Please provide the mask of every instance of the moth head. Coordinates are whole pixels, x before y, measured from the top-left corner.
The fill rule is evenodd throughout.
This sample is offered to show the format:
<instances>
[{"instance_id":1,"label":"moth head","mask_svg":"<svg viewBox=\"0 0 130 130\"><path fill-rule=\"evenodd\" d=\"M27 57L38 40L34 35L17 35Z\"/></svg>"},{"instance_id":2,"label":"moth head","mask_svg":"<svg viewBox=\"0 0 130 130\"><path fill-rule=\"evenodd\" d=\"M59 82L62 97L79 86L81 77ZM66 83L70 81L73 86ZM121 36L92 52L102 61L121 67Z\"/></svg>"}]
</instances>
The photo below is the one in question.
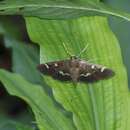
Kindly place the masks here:
<instances>
[{"instance_id":1,"label":"moth head","mask_svg":"<svg viewBox=\"0 0 130 130\"><path fill-rule=\"evenodd\" d=\"M78 59L78 57L73 55L73 56L70 57L71 61L72 60Z\"/></svg>"}]
</instances>

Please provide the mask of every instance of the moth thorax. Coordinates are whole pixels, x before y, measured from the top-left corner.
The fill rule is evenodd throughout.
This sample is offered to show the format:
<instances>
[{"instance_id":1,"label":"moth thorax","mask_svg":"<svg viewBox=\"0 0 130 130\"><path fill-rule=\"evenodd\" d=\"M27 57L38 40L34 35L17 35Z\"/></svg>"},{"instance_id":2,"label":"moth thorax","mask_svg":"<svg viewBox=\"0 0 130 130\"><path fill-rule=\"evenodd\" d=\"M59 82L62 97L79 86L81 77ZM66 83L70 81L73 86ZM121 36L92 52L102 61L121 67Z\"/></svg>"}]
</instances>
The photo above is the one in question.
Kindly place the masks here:
<instances>
[{"instance_id":1,"label":"moth thorax","mask_svg":"<svg viewBox=\"0 0 130 130\"><path fill-rule=\"evenodd\" d=\"M71 59L70 66L73 68L78 68L79 67L79 63L77 59L73 59L72 61Z\"/></svg>"}]
</instances>

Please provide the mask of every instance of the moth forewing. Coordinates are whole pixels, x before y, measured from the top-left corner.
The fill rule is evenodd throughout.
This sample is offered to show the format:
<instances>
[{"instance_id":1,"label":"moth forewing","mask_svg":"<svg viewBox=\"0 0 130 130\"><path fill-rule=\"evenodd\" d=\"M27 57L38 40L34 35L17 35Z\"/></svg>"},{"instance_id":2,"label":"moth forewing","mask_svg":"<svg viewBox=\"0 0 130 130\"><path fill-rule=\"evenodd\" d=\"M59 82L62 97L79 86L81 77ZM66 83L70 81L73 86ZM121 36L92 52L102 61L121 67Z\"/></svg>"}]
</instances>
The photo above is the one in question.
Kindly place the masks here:
<instances>
[{"instance_id":1,"label":"moth forewing","mask_svg":"<svg viewBox=\"0 0 130 130\"><path fill-rule=\"evenodd\" d=\"M41 64L38 66L38 70L42 73L46 75L48 75L56 79L63 81L71 81L75 83L77 83L79 81L88 82L92 82L100 80L107 79L115 75L114 71L106 67L96 64L89 63L86 61L79 59L75 57L72 57L68 60L56 61L43 64Z\"/></svg>"},{"instance_id":2,"label":"moth forewing","mask_svg":"<svg viewBox=\"0 0 130 130\"><path fill-rule=\"evenodd\" d=\"M100 80L107 79L115 75L114 71L106 67L96 64L94 64L86 62L85 64L84 62L84 66L81 74L80 75L79 81L80 79L80 81L89 82L94 82Z\"/></svg>"},{"instance_id":3,"label":"moth forewing","mask_svg":"<svg viewBox=\"0 0 130 130\"><path fill-rule=\"evenodd\" d=\"M53 77L55 79L57 79L63 81L70 81L71 79L70 75L65 66L66 64L65 65L64 61L54 61L56 62L51 62L43 64L38 65L38 67L37 67L39 71L45 75L47 75ZM66 61L67 63L67 60Z\"/></svg>"}]
</instances>

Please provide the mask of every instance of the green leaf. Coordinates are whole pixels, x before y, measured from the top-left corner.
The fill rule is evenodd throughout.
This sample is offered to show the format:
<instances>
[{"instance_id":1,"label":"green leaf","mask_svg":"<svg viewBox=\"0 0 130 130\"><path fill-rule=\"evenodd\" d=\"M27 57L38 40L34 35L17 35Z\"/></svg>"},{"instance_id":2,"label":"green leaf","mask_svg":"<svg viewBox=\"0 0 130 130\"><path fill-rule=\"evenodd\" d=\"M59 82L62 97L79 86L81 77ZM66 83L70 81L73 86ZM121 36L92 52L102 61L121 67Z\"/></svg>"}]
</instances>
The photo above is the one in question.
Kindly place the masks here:
<instances>
[{"instance_id":1,"label":"green leaf","mask_svg":"<svg viewBox=\"0 0 130 130\"><path fill-rule=\"evenodd\" d=\"M13 72L21 74L22 76L31 82L36 83L42 83L41 81L41 77L36 68L39 63L39 59L37 58L39 58L38 49L31 45L20 41L18 40L14 40L16 39L12 38L5 36L4 39L6 46L12 49L12 68Z\"/></svg>"},{"instance_id":2,"label":"green leaf","mask_svg":"<svg viewBox=\"0 0 130 130\"><path fill-rule=\"evenodd\" d=\"M57 21L59 20L53 20L49 21L36 18L26 18L27 29L31 39L36 43L40 44L40 53L41 63L45 63L51 61L61 60L68 58L68 57L63 47L62 43L64 42L69 49L72 54L77 55L86 44L89 44L89 49L81 57L86 60L90 60L97 59L95 63L104 65L109 67L115 71L116 75L115 77L108 80L104 80L93 84L84 84L80 82L78 83L76 89L71 82L67 83L64 83L60 81L55 80L50 77L44 76L44 78L47 84L52 87L53 93L56 100L62 105L63 105L66 110L73 113L73 120L78 130L129 130L130 128L129 124L130 120L127 116L128 112L129 113L127 105L128 105L128 89L126 71L123 64L121 54L120 48L118 42L116 38L109 28L106 18L102 17L91 17L87 18L82 18L75 20L64 20Z\"/></svg>"},{"instance_id":3,"label":"green leaf","mask_svg":"<svg viewBox=\"0 0 130 130\"><path fill-rule=\"evenodd\" d=\"M33 130L31 127L26 124L24 124L24 125L18 122L11 120L8 118L3 118L3 116L0 120L0 130Z\"/></svg>"},{"instance_id":4,"label":"green leaf","mask_svg":"<svg viewBox=\"0 0 130 130\"><path fill-rule=\"evenodd\" d=\"M16 124L14 125L16 125L16 129L19 130L35 130L30 127L29 126L18 123Z\"/></svg>"},{"instance_id":5,"label":"green leaf","mask_svg":"<svg viewBox=\"0 0 130 130\"><path fill-rule=\"evenodd\" d=\"M4 70L0 70L0 79L5 86L8 92L13 95L18 96L25 100L31 107L35 115L37 121L38 127L39 125L40 130L69 130L75 130L75 128L72 122L69 117L68 117L63 113L61 111L58 107L56 107L54 102L52 100L44 91L41 86L32 84L27 81L19 75L10 73Z\"/></svg>"},{"instance_id":6,"label":"green leaf","mask_svg":"<svg viewBox=\"0 0 130 130\"><path fill-rule=\"evenodd\" d=\"M16 130L16 126L15 128L16 125L16 122L13 121L7 118L4 118L2 115L2 118L0 120L0 130Z\"/></svg>"},{"instance_id":7,"label":"green leaf","mask_svg":"<svg viewBox=\"0 0 130 130\"><path fill-rule=\"evenodd\" d=\"M0 2L0 14L3 15L11 15L18 14L26 16L34 16L46 19L70 19L79 17L83 16L100 15L110 15L120 17L129 21L130 21L130 14L123 12L125 11L120 11L116 9L110 7L100 2L92 1L78 2L80 1L69 1L65 0L61 1L57 0L58 1L44 0L45 1L39 0L28 0L30 1L24 0L20 1L14 0L2 0L4 1Z\"/></svg>"},{"instance_id":8,"label":"green leaf","mask_svg":"<svg viewBox=\"0 0 130 130\"><path fill-rule=\"evenodd\" d=\"M23 34L24 32L23 25L24 24L21 17L21 20L20 17L16 16L15 17L11 16L13 17L9 16L11 17L7 16L9 17L5 16L0 16L0 34L3 34L1 35L6 36L14 38L18 40L22 40L23 38ZM16 22L15 21L16 21L20 21L16 23ZM14 22L14 18L15 20Z\"/></svg>"},{"instance_id":9,"label":"green leaf","mask_svg":"<svg viewBox=\"0 0 130 130\"><path fill-rule=\"evenodd\" d=\"M28 80L34 83L44 83L41 80L41 76L40 76L38 71L36 69L37 64L39 64L39 55L38 48L32 44L27 43L20 41L20 40L23 35L21 37L21 30L18 25L15 24L11 18L3 17L1 15L0 26L0 33L4 36L3 41L4 39L4 43L7 48L11 48L12 50L12 71L20 74ZM22 21L20 21L19 26L21 22ZM15 18L14 18L14 19L18 20Z\"/></svg>"}]
</instances>

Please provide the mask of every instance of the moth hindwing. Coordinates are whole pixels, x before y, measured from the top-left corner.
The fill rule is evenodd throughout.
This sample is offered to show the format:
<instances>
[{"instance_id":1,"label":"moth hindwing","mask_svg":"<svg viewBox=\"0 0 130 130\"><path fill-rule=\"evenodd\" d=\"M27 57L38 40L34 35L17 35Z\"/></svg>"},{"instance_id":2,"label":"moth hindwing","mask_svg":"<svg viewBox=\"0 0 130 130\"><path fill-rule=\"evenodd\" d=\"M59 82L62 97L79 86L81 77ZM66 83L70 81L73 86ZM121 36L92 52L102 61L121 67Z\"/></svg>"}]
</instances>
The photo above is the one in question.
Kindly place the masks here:
<instances>
[{"instance_id":1,"label":"moth hindwing","mask_svg":"<svg viewBox=\"0 0 130 130\"><path fill-rule=\"evenodd\" d=\"M92 82L90 83L100 80L107 79L115 75L114 71L106 67L96 64L89 63L88 61L82 60L74 56L73 55L70 59L66 60L56 61L38 65L38 70L42 73L46 75L48 75L56 79L63 81L71 81L71 80L75 83L80 81L87 82Z\"/></svg>"}]
</instances>

